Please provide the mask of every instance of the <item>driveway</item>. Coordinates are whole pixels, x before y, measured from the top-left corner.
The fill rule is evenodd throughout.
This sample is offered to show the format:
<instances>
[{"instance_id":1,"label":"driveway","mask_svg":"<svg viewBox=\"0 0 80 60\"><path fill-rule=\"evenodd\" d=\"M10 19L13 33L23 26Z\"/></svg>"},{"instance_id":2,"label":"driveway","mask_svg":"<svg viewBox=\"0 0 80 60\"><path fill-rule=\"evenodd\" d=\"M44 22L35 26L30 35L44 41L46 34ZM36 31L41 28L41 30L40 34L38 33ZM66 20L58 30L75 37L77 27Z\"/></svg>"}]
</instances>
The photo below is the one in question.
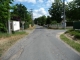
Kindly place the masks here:
<instances>
[{"instance_id":1,"label":"driveway","mask_svg":"<svg viewBox=\"0 0 80 60\"><path fill-rule=\"evenodd\" d=\"M1 60L80 60L80 55L75 52L72 48L68 47L68 45L67 45L60 40L57 35L59 34L57 33L64 32L66 31L64 30L55 30L47 29L43 27L39 26L36 27L36 28L30 35L26 36L19 41L13 46L2 56Z\"/></svg>"}]
</instances>

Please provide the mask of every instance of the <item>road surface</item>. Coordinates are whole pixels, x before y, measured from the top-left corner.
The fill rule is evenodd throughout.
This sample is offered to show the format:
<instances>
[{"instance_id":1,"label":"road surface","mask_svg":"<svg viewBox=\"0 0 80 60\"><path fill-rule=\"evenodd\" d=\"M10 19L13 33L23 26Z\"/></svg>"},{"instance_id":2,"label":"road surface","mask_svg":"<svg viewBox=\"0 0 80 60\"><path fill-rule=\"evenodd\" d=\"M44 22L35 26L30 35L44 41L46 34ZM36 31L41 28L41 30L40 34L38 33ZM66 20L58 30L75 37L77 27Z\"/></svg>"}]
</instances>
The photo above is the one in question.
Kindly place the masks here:
<instances>
[{"instance_id":1,"label":"road surface","mask_svg":"<svg viewBox=\"0 0 80 60\"><path fill-rule=\"evenodd\" d=\"M32 32L34 33L32 33L27 37L24 38L23 41L18 43L19 44L23 44L18 46L22 48L19 50L17 50L19 51L15 53L16 49L16 48L12 50L13 52L13 54L9 56L9 50L7 54L8 56L6 57L7 56L3 57L3 59L1 60L80 60L80 55L76 53L73 49L69 47L64 43L57 37L57 34L61 32L64 32L66 30L52 30L44 28L40 26L37 26L35 30Z\"/></svg>"}]
</instances>

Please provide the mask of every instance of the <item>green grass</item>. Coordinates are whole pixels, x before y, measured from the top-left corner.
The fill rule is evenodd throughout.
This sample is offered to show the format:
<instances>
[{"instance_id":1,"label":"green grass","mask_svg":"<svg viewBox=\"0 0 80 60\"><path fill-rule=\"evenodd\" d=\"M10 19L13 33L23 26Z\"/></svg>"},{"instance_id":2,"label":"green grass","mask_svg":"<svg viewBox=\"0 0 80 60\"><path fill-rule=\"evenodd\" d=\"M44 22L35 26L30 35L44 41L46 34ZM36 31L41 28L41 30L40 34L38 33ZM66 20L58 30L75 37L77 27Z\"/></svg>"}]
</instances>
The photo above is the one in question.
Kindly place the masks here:
<instances>
[{"instance_id":1,"label":"green grass","mask_svg":"<svg viewBox=\"0 0 80 60\"><path fill-rule=\"evenodd\" d=\"M0 33L0 38L5 37L3 38L8 37L11 35L7 33Z\"/></svg>"},{"instance_id":2,"label":"green grass","mask_svg":"<svg viewBox=\"0 0 80 60\"><path fill-rule=\"evenodd\" d=\"M26 32L24 31L19 31L21 32L18 31L10 34L6 33L0 33L0 38L4 38L17 35L22 34L26 34Z\"/></svg>"},{"instance_id":3,"label":"green grass","mask_svg":"<svg viewBox=\"0 0 80 60\"><path fill-rule=\"evenodd\" d=\"M80 52L80 44L75 42L76 41L71 40L64 36L64 35L63 33L60 37L61 39L73 48L79 52Z\"/></svg>"}]
</instances>

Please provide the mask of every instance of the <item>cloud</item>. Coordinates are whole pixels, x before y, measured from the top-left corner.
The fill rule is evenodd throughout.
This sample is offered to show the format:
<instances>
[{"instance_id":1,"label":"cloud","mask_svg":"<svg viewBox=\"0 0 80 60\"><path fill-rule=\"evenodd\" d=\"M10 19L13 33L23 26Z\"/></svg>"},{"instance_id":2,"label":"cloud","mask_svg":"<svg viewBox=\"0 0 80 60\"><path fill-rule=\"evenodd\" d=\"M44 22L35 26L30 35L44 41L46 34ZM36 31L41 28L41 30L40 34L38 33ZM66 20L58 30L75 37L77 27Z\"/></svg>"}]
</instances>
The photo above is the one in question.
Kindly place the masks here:
<instances>
[{"instance_id":1,"label":"cloud","mask_svg":"<svg viewBox=\"0 0 80 60\"><path fill-rule=\"evenodd\" d=\"M55 1L53 0L49 0L46 2L46 6L48 7L52 6L50 5Z\"/></svg>"},{"instance_id":2,"label":"cloud","mask_svg":"<svg viewBox=\"0 0 80 60\"><path fill-rule=\"evenodd\" d=\"M44 8L41 8L37 10L34 10L33 15L34 18L41 17L39 16L46 15L47 17L48 14L45 10Z\"/></svg>"},{"instance_id":3,"label":"cloud","mask_svg":"<svg viewBox=\"0 0 80 60\"><path fill-rule=\"evenodd\" d=\"M36 3L36 0L17 0L19 2L25 2L32 3ZM16 0L15 0L15 1L16 1Z\"/></svg>"},{"instance_id":4,"label":"cloud","mask_svg":"<svg viewBox=\"0 0 80 60\"><path fill-rule=\"evenodd\" d=\"M65 0L68 2L74 1L72 0Z\"/></svg>"},{"instance_id":5,"label":"cloud","mask_svg":"<svg viewBox=\"0 0 80 60\"><path fill-rule=\"evenodd\" d=\"M43 0L39 0L40 4L41 3L45 2Z\"/></svg>"}]
</instances>

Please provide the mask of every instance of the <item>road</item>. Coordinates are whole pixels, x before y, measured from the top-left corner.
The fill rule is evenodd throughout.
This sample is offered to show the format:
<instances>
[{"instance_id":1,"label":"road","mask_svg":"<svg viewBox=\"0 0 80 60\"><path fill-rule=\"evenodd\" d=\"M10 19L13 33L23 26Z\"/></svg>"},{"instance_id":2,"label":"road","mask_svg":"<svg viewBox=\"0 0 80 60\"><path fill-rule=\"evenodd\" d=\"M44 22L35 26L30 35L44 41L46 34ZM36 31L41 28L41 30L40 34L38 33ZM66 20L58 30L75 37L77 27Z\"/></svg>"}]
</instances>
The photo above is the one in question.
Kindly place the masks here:
<instances>
[{"instance_id":1,"label":"road","mask_svg":"<svg viewBox=\"0 0 80 60\"><path fill-rule=\"evenodd\" d=\"M80 55L77 54L73 49L69 47L64 43L57 37L57 34L61 32L64 32L66 30L52 30L44 28L40 26L37 26L35 30L32 32L34 33L32 33L27 37L24 38L24 40L26 41L22 42L21 41L22 47L18 52L19 53L15 53L15 55L10 58L10 57L7 59L1 59L4 60L80 60ZM6 58L5 56L4 58Z\"/></svg>"}]
</instances>

